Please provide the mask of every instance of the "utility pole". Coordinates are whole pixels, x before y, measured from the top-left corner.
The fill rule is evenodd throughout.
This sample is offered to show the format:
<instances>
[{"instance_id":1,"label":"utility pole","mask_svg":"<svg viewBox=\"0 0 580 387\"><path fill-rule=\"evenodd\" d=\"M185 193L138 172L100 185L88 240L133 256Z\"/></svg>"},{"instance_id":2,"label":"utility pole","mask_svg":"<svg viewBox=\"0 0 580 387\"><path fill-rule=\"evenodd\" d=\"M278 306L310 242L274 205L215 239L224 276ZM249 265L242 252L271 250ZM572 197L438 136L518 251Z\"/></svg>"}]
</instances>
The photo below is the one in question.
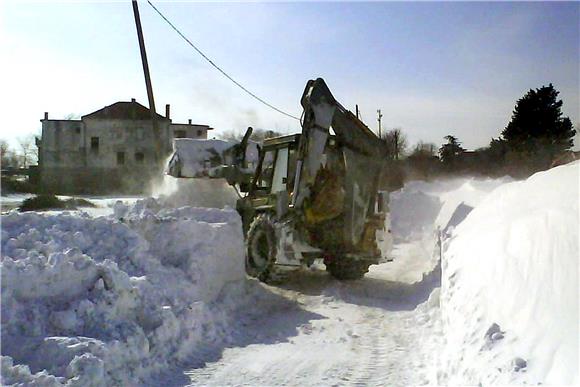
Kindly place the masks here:
<instances>
[{"instance_id":1,"label":"utility pole","mask_svg":"<svg viewBox=\"0 0 580 387\"><path fill-rule=\"evenodd\" d=\"M378 125L378 135L380 139L381 137L381 120L383 116L380 109L377 110L378 118L377 117Z\"/></svg>"},{"instance_id":2,"label":"utility pole","mask_svg":"<svg viewBox=\"0 0 580 387\"><path fill-rule=\"evenodd\" d=\"M155 143L155 156L157 161L161 163L162 149L160 131L158 126L152 86L148 64L142 28L139 13L137 0L132 0L132 4L137 32L140 50L143 69L145 80L152 123Z\"/></svg>"},{"instance_id":3,"label":"utility pole","mask_svg":"<svg viewBox=\"0 0 580 387\"><path fill-rule=\"evenodd\" d=\"M356 118L359 119L360 119L359 116L359 108L357 103L356 106Z\"/></svg>"}]
</instances>

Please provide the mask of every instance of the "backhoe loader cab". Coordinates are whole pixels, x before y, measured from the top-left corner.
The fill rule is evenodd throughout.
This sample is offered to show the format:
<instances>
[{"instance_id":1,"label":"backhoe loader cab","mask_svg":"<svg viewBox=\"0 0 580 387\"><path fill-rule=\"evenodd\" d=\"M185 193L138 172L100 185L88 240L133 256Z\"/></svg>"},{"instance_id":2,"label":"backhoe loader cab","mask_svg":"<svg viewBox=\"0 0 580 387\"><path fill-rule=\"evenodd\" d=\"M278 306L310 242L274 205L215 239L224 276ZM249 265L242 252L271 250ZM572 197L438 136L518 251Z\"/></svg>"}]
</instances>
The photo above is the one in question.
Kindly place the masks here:
<instances>
[{"instance_id":1,"label":"backhoe loader cab","mask_svg":"<svg viewBox=\"0 0 580 387\"><path fill-rule=\"evenodd\" d=\"M286 191L290 194L293 188L291 185L296 170L297 150L300 135L290 135L266 140L265 141L261 150L259 162L253 179L250 193L257 195L274 195L280 192Z\"/></svg>"},{"instance_id":2,"label":"backhoe loader cab","mask_svg":"<svg viewBox=\"0 0 580 387\"><path fill-rule=\"evenodd\" d=\"M310 196L299 209L293 203L298 185L297 181L298 153L300 134L265 140L260 153L260 159L249 189L248 195L238 201L237 209L242 217L246 239L246 267L248 274L267 281L276 265L293 266L310 265L318 258L322 258L331 274L340 279L354 279L362 277L370 265L380 262L381 253L377 245L377 238L382 241L385 231L385 215L380 195L372 199L372 211L366 214L360 233L360 238L354 243L349 243L345 238L345 226L347 222L352 230L359 217L351 215L347 218L349 205L344 201L360 199L346 195L355 191L345 189L347 168L342 158L334 136L330 136L321 157L322 165L313 184Z\"/></svg>"}]
</instances>

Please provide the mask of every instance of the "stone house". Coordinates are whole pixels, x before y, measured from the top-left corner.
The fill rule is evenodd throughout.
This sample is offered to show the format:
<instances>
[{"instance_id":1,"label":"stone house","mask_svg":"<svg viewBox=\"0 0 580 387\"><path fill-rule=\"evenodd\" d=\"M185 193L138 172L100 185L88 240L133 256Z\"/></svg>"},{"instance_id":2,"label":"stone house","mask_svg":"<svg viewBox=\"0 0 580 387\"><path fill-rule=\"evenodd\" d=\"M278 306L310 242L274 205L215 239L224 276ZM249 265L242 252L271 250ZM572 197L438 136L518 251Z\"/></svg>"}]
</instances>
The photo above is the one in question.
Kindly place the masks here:
<instances>
[{"instance_id":1,"label":"stone house","mask_svg":"<svg viewBox=\"0 0 580 387\"><path fill-rule=\"evenodd\" d=\"M118 102L86 115L82 116L80 120L51 120L46 112L42 121L42 136L37 141L39 161L40 184L44 191L59 193L80 193L91 194L115 192L120 193L138 193L148 191L151 180L161 175L165 160L172 150L173 138L189 138L206 139L208 130L213 130L207 125L192 124L191 120L186 124L171 123L170 114L170 106L166 105L165 117L157 113L156 120L160 135L160 145L163 155L163 160L156 159L156 143L149 109L132 99L130 102Z\"/></svg>"}]
</instances>

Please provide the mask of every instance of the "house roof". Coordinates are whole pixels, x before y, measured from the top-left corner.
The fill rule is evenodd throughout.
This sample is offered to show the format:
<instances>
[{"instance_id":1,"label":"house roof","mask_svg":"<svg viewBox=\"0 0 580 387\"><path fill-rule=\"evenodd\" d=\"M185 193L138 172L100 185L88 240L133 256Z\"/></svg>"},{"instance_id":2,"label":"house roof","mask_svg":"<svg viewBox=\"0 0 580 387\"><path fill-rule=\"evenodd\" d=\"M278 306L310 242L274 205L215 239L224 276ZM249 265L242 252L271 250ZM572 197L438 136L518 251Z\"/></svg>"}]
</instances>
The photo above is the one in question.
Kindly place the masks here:
<instances>
[{"instance_id":1,"label":"house roof","mask_svg":"<svg viewBox=\"0 0 580 387\"><path fill-rule=\"evenodd\" d=\"M196 127L208 130L212 130L215 128L213 128L208 125L204 124L184 123L173 123L169 124L175 129L175 128L184 127Z\"/></svg>"},{"instance_id":2,"label":"house roof","mask_svg":"<svg viewBox=\"0 0 580 387\"><path fill-rule=\"evenodd\" d=\"M91 119L114 119L147 120L151 119L150 109L133 100L129 102L118 102L86 115L82 116L82 119L88 118ZM158 120L170 121L167 118L157 113L156 116Z\"/></svg>"}]
</instances>

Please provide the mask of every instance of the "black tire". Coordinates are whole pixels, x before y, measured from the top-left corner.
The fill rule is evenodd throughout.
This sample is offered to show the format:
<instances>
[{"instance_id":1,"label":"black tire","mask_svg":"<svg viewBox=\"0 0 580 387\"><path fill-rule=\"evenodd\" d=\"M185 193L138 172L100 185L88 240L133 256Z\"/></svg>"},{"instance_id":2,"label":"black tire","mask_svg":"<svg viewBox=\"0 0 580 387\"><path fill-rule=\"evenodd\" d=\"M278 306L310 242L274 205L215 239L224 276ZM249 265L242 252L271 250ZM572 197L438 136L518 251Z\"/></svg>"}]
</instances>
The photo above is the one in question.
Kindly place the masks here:
<instances>
[{"instance_id":1,"label":"black tire","mask_svg":"<svg viewBox=\"0 0 580 387\"><path fill-rule=\"evenodd\" d=\"M327 271L335 278L339 280L354 280L363 278L368 271L368 269L371 263L363 261L358 261L339 257L325 264Z\"/></svg>"},{"instance_id":2,"label":"black tire","mask_svg":"<svg viewBox=\"0 0 580 387\"><path fill-rule=\"evenodd\" d=\"M260 214L254 218L250 225L246 240L246 257L245 266L247 274L252 277L257 278L261 281L266 282L272 273L276 257L277 249L277 243L274 226L271 217L267 214Z\"/></svg>"}]
</instances>

